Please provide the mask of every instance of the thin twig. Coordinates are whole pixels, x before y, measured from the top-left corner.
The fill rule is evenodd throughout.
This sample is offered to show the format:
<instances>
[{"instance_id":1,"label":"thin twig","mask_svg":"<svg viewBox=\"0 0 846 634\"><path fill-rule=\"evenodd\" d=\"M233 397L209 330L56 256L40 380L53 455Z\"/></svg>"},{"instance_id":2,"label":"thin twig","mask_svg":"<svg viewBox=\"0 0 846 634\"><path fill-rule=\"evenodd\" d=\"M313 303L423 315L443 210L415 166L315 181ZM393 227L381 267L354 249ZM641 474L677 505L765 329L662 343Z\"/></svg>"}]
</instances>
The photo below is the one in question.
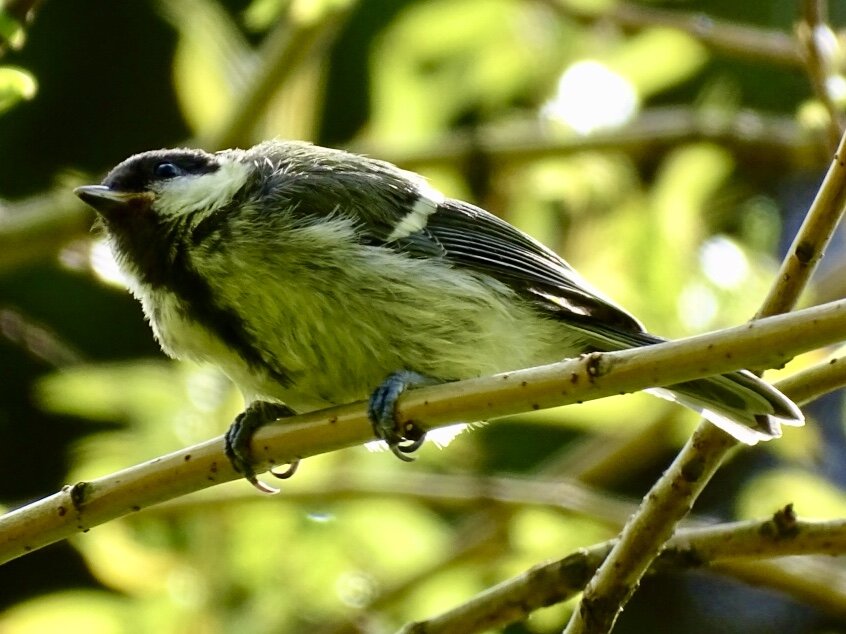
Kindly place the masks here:
<instances>
[{"instance_id":1,"label":"thin twig","mask_svg":"<svg viewBox=\"0 0 846 634\"><path fill-rule=\"evenodd\" d=\"M0 201L0 272L12 269L53 256L72 240L85 238L90 235L94 212L72 194L72 185L67 184L28 199L7 206Z\"/></svg>"},{"instance_id":2,"label":"thin twig","mask_svg":"<svg viewBox=\"0 0 846 634\"><path fill-rule=\"evenodd\" d=\"M679 106L649 107L624 127L596 132L586 136L553 129L534 118L523 121L512 121L506 126L483 126L468 133L454 131L421 147L399 149L388 146L355 145L351 149L399 164L409 169L418 169L433 165L461 163L480 154L496 163L518 163L588 151L604 151L623 152L630 156L654 160L655 154L684 143L700 141L711 141L729 148L741 160L754 161L757 166L767 165L776 170L782 169L826 167L831 155L821 150L820 134L797 124L794 118L767 114L748 110L734 111L712 108L694 108Z\"/></svg>"},{"instance_id":3,"label":"thin twig","mask_svg":"<svg viewBox=\"0 0 846 634\"><path fill-rule=\"evenodd\" d=\"M383 473L363 474L359 471L333 472L326 482L309 484L304 488L292 485L285 492L285 501L299 503L323 500L330 494L333 500L398 497L405 500L414 499L432 506L451 508L460 507L478 507L486 502L508 508L532 506L543 506L582 515L615 528L623 524L636 507L630 499L600 491L576 480L546 477L531 478L482 476L454 474L421 473L405 470L386 478ZM237 489L229 487L224 492L216 491L206 496L195 495L187 499L157 505L150 512L169 515L227 503L242 503L248 501L264 501L247 487Z\"/></svg>"},{"instance_id":4,"label":"thin twig","mask_svg":"<svg viewBox=\"0 0 846 634\"><path fill-rule=\"evenodd\" d=\"M260 63L255 76L249 83L248 90L236 103L231 113L218 129L204 136L198 143L202 148L219 149L253 143L250 133L272 97L304 63L326 48L327 43L336 34L351 5L333 6L319 19L282 20L267 36L259 55Z\"/></svg>"},{"instance_id":5,"label":"thin twig","mask_svg":"<svg viewBox=\"0 0 846 634\"><path fill-rule=\"evenodd\" d=\"M715 568L729 574L736 569L739 575L745 572L740 565L752 560L795 555L823 554L838 555L846 554L846 520L818 522L812 521L789 520L786 529L783 510L769 520L731 523L702 528L684 529L668 541L664 550L651 565L650 572L682 569L705 566L715 561L725 565ZM516 577L505 581L485 591L454 609L427 620L408 624L400 630L401 634L471 634L485 631L524 619L534 610L567 600L577 594L611 552L615 539L576 552L558 561L539 565ZM846 613L846 590L829 592L833 601L840 600L840 614ZM758 577L759 584L767 585L768 579Z\"/></svg>"},{"instance_id":6,"label":"thin twig","mask_svg":"<svg viewBox=\"0 0 846 634\"><path fill-rule=\"evenodd\" d=\"M546 605L544 597L558 595L561 601L567 600L581 590L607 556L614 544L613 540L584 550L551 565L552 576L545 573L528 585L524 580L533 574L531 570L513 580L504 582L455 608L430 619L413 624L430 634L459 631L463 634L473 634L525 618L532 610ZM739 528L759 525L757 522L703 528L703 532L689 528L672 538L652 566L651 571L669 558L686 564L715 560L723 556L753 556L757 549L754 536L745 529L734 535L732 526ZM828 391L846 386L846 374L841 363L834 359L823 362L776 383L776 387L798 404L803 405L826 393L820 386L826 386ZM783 565L774 562L775 572L768 567L769 578L742 562L731 561L722 563L715 568L742 579L753 579L760 584L778 584L779 589L791 594L813 594L814 602L832 604L831 593L819 592L819 583L807 588L807 575L798 577L785 573ZM832 523L813 523L813 533L805 533L805 539L818 540L818 550L808 541L806 554L843 554L846 550L842 535L829 544L825 536L826 528L833 527L839 533L844 529L843 520ZM577 565L584 565L588 565L580 586L575 576L563 573L570 565L572 573L583 573ZM728 535L737 551L729 555L724 539ZM508 606L521 605L523 610L516 613ZM769 555L758 553L762 556L782 556L769 550ZM544 587L544 578L550 582L551 587ZM713 540L710 536L722 536Z\"/></svg>"},{"instance_id":7,"label":"thin twig","mask_svg":"<svg viewBox=\"0 0 846 634\"><path fill-rule=\"evenodd\" d=\"M646 111L628 126L616 131L602 132L586 137L558 136L534 122L506 133L492 129L473 138L457 133L416 150L393 150L387 147L358 147L353 149L396 163L408 169L460 162L472 154L481 152L495 163L519 163L586 151L609 150L625 152L633 157L650 157L677 144L699 140L718 142L732 149L741 159L755 156L756 166L771 160L770 169L780 173L800 165L804 168L823 166L827 160L820 151L819 138L787 117L774 117L748 111L728 114L679 108L657 108ZM73 187L91 181L76 175L59 186L31 198L9 203L0 202L0 272L54 256L68 242L89 237L93 213L70 193ZM225 128L208 140L208 147L220 147L228 143L227 138L241 137L242 131ZM239 101L241 108L262 108L254 99L251 105ZM236 127L238 120L246 116L232 114L232 125Z\"/></svg>"},{"instance_id":8,"label":"thin twig","mask_svg":"<svg viewBox=\"0 0 846 634\"><path fill-rule=\"evenodd\" d=\"M755 318L781 313L792 309L795 305L822 257L846 208L846 134L841 139L824 180L780 268L776 279Z\"/></svg>"},{"instance_id":9,"label":"thin twig","mask_svg":"<svg viewBox=\"0 0 846 634\"><path fill-rule=\"evenodd\" d=\"M796 404L805 404L833 391L841 388L846 387L846 359L838 355L807 368L781 380L777 384L778 388L790 397Z\"/></svg>"},{"instance_id":10,"label":"thin twig","mask_svg":"<svg viewBox=\"0 0 846 634\"><path fill-rule=\"evenodd\" d=\"M734 57L795 67L803 65L803 59L795 40L790 34L779 31L738 24L734 22L712 18L706 14L667 10L628 2L616 2L609 5L609 9L599 12L582 8L588 5L550 0L544 1L563 15L586 23L609 22L627 31L635 31L657 27L665 27L682 31L695 38L713 50Z\"/></svg>"},{"instance_id":11,"label":"thin twig","mask_svg":"<svg viewBox=\"0 0 846 634\"><path fill-rule=\"evenodd\" d=\"M816 96L825 107L829 120L827 128L830 148L835 149L844 130L845 119L842 111L834 101L830 88L831 81L836 72L835 63L838 56L838 39L827 22L827 0L802 0L802 19L796 27L796 36L802 52L806 69Z\"/></svg>"},{"instance_id":12,"label":"thin twig","mask_svg":"<svg viewBox=\"0 0 846 634\"><path fill-rule=\"evenodd\" d=\"M750 560L723 560L712 565L711 569L753 586L758 586L777 591L787 592L798 601L826 611L833 617L842 619L846 618L846 572L836 559L829 557L805 557L787 557L775 560L756 561Z\"/></svg>"}]
</instances>

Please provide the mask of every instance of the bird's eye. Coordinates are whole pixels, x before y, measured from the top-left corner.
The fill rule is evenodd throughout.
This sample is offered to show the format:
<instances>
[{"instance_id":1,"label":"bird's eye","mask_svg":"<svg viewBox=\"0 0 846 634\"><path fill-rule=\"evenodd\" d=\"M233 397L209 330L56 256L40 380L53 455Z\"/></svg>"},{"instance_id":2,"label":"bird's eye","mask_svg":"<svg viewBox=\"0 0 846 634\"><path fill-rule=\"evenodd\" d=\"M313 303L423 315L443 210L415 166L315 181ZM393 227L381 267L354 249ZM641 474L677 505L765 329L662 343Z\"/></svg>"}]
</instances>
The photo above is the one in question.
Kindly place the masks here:
<instances>
[{"instance_id":1,"label":"bird's eye","mask_svg":"<svg viewBox=\"0 0 846 634\"><path fill-rule=\"evenodd\" d=\"M177 177L183 174L183 170L177 165L171 162L159 162L154 166L153 171L155 177L165 179Z\"/></svg>"}]
</instances>

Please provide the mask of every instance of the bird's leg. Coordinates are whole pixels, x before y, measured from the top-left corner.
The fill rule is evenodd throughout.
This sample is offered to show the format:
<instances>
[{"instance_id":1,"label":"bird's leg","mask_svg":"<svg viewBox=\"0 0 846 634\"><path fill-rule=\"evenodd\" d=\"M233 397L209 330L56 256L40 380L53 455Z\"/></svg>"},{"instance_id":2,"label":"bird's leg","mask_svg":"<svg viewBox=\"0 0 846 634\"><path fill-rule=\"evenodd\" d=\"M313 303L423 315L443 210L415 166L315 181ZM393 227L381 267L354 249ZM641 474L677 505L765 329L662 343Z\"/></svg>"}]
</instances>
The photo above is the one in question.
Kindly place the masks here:
<instances>
[{"instance_id":1,"label":"bird's leg","mask_svg":"<svg viewBox=\"0 0 846 634\"><path fill-rule=\"evenodd\" d=\"M397 419L395 406L398 398L406 389L439 383L439 381L409 370L400 370L389 375L380 386L376 388L369 399L368 414L375 434L379 439L384 440L396 457L408 463L414 459L409 455L419 449L425 440L426 432L410 421L403 422Z\"/></svg>"},{"instance_id":2,"label":"bird's leg","mask_svg":"<svg viewBox=\"0 0 846 634\"><path fill-rule=\"evenodd\" d=\"M294 411L282 404L263 401L254 401L248 405L244 412L238 415L225 434L225 452L227 457L235 470L242 474L251 484L262 492L274 493L278 490L259 481L252 466L253 462L250 447L254 435L257 430L280 419L296 415ZM280 479L290 478L296 470L300 460L293 460L288 468L281 472L270 470L271 474Z\"/></svg>"}]
</instances>

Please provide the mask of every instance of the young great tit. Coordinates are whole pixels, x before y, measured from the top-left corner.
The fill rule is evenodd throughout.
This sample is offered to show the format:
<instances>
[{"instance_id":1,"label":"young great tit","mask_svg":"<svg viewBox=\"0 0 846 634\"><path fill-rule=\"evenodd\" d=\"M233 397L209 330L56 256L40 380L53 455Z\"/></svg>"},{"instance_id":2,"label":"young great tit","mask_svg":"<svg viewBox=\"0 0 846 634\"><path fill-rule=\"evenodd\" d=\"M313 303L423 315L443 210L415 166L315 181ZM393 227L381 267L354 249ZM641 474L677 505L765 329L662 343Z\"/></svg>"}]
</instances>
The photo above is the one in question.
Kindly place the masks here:
<instances>
[{"instance_id":1,"label":"young great tit","mask_svg":"<svg viewBox=\"0 0 846 634\"><path fill-rule=\"evenodd\" d=\"M143 309L163 350L170 356L214 363L242 389L247 407L227 432L227 453L235 468L258 487L248 448L255 429L278 418L369 397L374 432L402 459L421 445L425 433L412 427L397 428L393 405L404 388L481 376L549 363L590 351L611 351L659 343L635 318L597 292L558 255L506 222L473 205L441 195L420 176L383 161L296 141L267 141L247 150L234 149L213 153L192 149L158 150L135 155L115 167L99 185L79 187L74 192L97 211L116 260ZM801 425L804 417L796 405L773 387L745 370L674 385L658 392L696 411L743 443L752 444L781 435L780 424Z\"/></svg>"}]
</instances>

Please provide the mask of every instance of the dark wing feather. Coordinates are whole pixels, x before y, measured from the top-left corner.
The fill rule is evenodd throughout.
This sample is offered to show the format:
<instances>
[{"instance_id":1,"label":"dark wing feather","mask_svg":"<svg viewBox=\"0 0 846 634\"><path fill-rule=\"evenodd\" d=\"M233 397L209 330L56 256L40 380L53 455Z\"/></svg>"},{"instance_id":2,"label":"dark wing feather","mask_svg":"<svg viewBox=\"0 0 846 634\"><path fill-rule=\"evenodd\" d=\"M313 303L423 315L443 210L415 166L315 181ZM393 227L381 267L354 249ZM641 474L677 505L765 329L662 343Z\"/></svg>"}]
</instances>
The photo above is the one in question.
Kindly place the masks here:
<instances>
[{"instance_id":1,"label":"dark wing feather","mask_svg":"<svg viewBox=\"0 0 846 634\"><path fill-rule=\"evenodd\" d=\"M389 244L413 256L425 257L442 256L455 265L485 273L497 279L559 318L585 325L598 320L609 327L627 332L641 332L643 328L636 319L612 303L598 296L574 271L567 263L556 254L506 222L479 208L457 200L447 200L430 216L424 229L394 241Z\"/></svg>"}]
</instances>

